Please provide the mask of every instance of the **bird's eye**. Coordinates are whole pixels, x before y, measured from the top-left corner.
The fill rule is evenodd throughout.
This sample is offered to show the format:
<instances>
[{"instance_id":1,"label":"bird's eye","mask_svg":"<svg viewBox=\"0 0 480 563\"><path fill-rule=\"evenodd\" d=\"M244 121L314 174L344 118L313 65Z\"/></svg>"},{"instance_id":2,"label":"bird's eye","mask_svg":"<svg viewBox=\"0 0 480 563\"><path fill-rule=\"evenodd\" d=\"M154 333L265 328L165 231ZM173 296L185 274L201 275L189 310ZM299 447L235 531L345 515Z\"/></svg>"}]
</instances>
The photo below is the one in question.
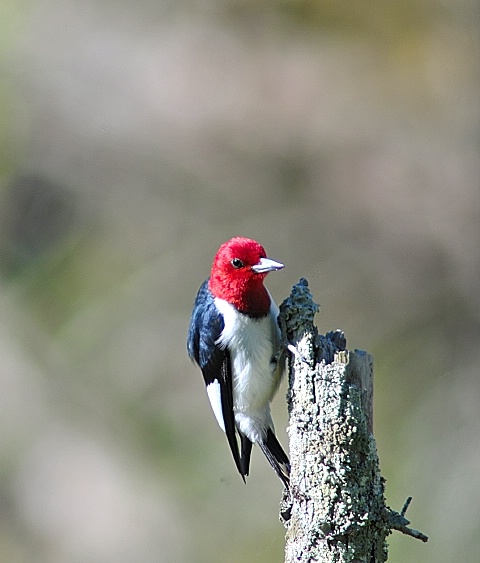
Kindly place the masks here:
<instances>
[{"instance_id":1,"label":"bird's eye","mask_svg":"<svg viewBox=\"0 0 480 563\"><path fill-rule=\"evenodd\" d=\"M235 258L231 260L231 263L234 268L239 269L243 267L244 266L244 262L238 258Z\"/></svg>"}]
</instances>

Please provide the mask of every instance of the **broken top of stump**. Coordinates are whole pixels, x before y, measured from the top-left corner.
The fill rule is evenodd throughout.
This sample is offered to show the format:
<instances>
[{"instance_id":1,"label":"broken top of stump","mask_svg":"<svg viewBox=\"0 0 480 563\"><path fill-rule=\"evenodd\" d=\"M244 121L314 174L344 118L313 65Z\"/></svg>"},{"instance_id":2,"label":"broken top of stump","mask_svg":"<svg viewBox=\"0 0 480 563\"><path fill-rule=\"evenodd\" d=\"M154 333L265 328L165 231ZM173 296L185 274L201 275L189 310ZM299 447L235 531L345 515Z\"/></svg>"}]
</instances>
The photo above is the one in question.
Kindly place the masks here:
<instances>
[{"instance_id":1,"label":"broken top of stump","mask_svg":"<svg viewBox=\"0 0 480 563\"><path fill-rule=\"evenodd\" d=\"M331 331L323 335L319 334L314 322L315 314L320 310L320 305L315 302L309 289L308 282L305 278L301 278L298 283L293 286L290 296L282 302L280 306L279 325L285 340L295 346L295 342L301 342L300 346L305 348L303 355L305 361L310 362L312 366L318 363L324 362L328 364L339 362L347 366L346 379L347 383L355 385L361 393L362 404L369 431L373 432L373 356L362 350L347 351L346 346L346 339L342 330Z\"/></svg>"}]
</instances>

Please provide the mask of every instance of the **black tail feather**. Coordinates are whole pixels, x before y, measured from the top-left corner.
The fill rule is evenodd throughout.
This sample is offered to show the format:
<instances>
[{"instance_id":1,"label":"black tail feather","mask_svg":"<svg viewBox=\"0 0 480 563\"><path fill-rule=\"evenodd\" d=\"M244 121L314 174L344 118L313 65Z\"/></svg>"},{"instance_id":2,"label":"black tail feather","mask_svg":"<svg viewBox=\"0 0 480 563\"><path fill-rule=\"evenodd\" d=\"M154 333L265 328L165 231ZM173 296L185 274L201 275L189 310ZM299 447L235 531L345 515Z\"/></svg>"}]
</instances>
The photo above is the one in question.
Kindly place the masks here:
<instances>
[{"instance_id":1,"label":"black tail feather","mask_svg":"<svg viewBox=\"0 0 480 563\"><path fill-rule=\"evenodd\" d=\"M243 477L248 476L249 472L250 460L252 448L253 444L247 437L240 433L241 447L241 473Z\"/></svg>"},{"instance_id":2,"label":"black tail feather","mask_svg":"<svg viewBox=\"0 0 480 563\"><path fill-rule=\"evenodd\" d=\"M289 488L290 463L287 455L278 441L272 429L268 429L265 442L257 442L276 474L281 480L286 488ZM235 434L231 432L227 432L227 436L237 468L244 482L246 482L245 477L249 475L250 460L253 444L246 436L239 432L240 442L240 453Z\"/></svg>"},{"instance_id":3,"label":"black tail feather","mask_svg":"<svg viewBox=\"0 0 480 563\"><path fill-rule=\"evenodd\" d=\"M287 489L289 488L289 483L290 465L288 457L281 446L272 430L268 429L266 441L264 442L258 442L259 445L270 464Z\"/></svg>"}]
</instances>

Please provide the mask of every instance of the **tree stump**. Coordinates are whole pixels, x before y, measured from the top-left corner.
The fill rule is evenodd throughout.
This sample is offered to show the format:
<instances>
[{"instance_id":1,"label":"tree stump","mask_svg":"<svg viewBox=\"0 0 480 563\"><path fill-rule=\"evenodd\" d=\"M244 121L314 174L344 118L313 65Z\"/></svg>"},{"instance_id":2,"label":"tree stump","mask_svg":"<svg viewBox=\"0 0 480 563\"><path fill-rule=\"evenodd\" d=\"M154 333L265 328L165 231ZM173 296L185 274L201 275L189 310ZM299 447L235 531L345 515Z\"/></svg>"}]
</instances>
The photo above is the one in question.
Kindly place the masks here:
<instances>
[{"instance_id":1,"label":"tree stump","mask_svg":"<svg viewBox=\"0 0 480 563\"><path fill-rule=\"evenodd\" d=\"M400 514L386 507L384 495L384 480L381 475L373 432L373 357L361 350L347 351L344 333L337 330L321 336L312 322L319 307L313 300L306 280L301 279L280 307L279 323L289 352L289 387L287 397L289 416L290 459L291 463L290 491L286 493L282 503L281 517L287 529L285 563L380 563L386 561L388 556L386 538L394 528L425 541L427 536L406 527L409 523L404 516L408 503Z\"/></svg>"}]
</instances>

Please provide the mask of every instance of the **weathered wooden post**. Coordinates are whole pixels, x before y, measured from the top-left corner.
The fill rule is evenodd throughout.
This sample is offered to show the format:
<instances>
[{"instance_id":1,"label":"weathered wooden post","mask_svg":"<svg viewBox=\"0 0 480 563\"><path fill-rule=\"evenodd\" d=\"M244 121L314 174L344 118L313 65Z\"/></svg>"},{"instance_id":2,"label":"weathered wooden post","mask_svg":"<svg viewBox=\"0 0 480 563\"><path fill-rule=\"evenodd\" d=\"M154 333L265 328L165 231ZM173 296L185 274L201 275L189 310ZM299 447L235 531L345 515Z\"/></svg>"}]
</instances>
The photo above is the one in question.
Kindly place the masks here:
<instances>
[{"instance_id":1,"label":"weathered wooden post","mask_svg":"<svg viewBox=\"0 0 480 563\"><path fill-rule=\"evenodd\" d=\"M394 528L425 541L428 537L407 527L409 523L404 516L409 500L400 514L385 506L384 481L380 473L375 441L373 435L373 357L367 353L359 350L347 351L344 333L336 331L320 336L312 321L319 307L314 303L306 279L301 279L280 307L280 326L290 351L288 400L291 473L290 495L282 503L281 517L287 527L285 557L285 563L380 563L386 561L388 556L386 538Z\"/></svg>"}]
</instances>

